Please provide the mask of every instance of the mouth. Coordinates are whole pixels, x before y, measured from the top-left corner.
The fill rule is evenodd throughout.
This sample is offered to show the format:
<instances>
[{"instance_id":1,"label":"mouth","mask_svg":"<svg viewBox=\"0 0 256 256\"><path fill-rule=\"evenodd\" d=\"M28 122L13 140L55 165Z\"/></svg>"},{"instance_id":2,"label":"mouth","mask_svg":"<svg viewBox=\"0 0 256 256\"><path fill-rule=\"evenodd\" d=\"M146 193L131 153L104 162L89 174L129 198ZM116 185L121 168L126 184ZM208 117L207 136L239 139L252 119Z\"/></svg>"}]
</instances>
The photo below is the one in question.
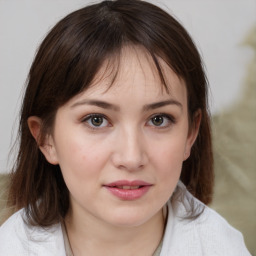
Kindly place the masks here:
<instances>
[{"instance_id":1,"label":"mouth","mask_svg":"<svg viewBox=\"0 0 256 256\"><path fill-rule=\"evenodd\" d=\"M116 188L126 190L131 190L138 189L144 186L129 186L125 185L123 186L111 186L109 187Z\"/></svg>"},{"instance_id":2,"label":"mouth","mask_svg":"<svg viewBox=\"0 0 256 256\"><path fill-rule=\"evenodd\" d=\"M131 181L121 180L102 186L104 187L113 195L118 198L122 200L135 200L140 198L144 196L153 185L153 184L148 183L143 181L135 180L137 181Z\"/></svg>"}]
</instances>

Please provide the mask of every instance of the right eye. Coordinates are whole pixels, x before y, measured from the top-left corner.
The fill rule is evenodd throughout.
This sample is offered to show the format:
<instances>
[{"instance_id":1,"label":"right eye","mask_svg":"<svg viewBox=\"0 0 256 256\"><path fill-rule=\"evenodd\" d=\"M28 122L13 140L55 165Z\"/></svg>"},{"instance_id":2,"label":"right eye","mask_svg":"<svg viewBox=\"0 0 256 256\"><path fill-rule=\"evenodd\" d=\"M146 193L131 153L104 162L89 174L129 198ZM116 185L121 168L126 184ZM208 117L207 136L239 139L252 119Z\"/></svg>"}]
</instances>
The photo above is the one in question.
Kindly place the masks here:
<instances>
[{"instance_id":1,"label":"right eye","mask_svg":"<svg viewBox=\"0 0 256 256\"><path fill-rule=\"evenodd\" d=\"M82 122L88 123L86 124L91 128L96 129L103 128L109 126L110 126L110 124L109 122L104 115L100 114L92 114L88 115L84 118Z\"/></svg>"}]
</instances>

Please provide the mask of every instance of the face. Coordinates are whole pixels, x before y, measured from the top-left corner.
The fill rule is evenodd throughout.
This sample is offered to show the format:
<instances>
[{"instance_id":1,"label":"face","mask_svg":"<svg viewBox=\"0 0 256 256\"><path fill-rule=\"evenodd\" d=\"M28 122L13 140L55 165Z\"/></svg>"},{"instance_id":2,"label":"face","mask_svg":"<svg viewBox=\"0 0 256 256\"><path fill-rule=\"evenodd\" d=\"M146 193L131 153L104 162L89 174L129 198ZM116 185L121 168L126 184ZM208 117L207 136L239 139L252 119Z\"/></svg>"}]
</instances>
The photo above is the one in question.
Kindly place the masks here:
<instances>
[{"instance_id":1,"label":"face","mask_svg":"<svg viewBox=\"0 0 256 256\"><path fill-rule=\"evenodd\" d=\"M74 97L57 111L53 134L47 138L50 148L41 148L48 161L54 164L59 164L65 181L70 192L71 211L74 216L81 216L117 226L137 226L146 222L159 213L172 194L178 182L183 162L189 155L190 149L196 136L196 131L189 133L186 86L163 61L159 60L166 78L169 89L169 94L163 88L156 69L150 57L140 48L127 48L123 49L118 73L113 85L109 87L112 81L106 64L96 77L91 87L82 93Z\"/></svg>"}]
</instances>

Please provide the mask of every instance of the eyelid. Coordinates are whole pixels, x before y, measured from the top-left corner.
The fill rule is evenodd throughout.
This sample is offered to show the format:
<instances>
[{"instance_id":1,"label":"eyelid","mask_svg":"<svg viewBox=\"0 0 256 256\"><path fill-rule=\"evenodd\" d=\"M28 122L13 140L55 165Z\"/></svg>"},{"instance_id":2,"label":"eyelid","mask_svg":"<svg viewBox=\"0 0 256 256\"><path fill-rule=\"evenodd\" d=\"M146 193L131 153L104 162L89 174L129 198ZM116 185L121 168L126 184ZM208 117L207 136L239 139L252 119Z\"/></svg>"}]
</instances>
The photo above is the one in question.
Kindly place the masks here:
<instances>
[{"instance_id":1,"label":"eyelid","mask_svg":"<svg viewBox=\"0 0 256 256\"><path fill-rule=\"evenodd\" d=\"M108 116L107 118L104 114L98 113L92 113L90 114L89 114L85 116L81 119L81 122L86 124L87 127L93 130L96 130L105 128L111 126L111 122L109 121ZM104 126L98 126L100 127L94 126L89 124L88 121L89 120L94 117L100 117L104 119L108 122L108 125Z\"/></svg>"},{"instance_id":2,"label":"eyelid","mask_svg":"<svg viewBox=\"0 0 256 256\"><path fill-rule=\"evenodd\" d=\"M162 129L170 127L171 125L176 123L176 120L174 116L166 113L156 113L158 114L154 114L150 116L148 122L147 120L147 124L155 117L160 116L164 118L167 118L170 123L171 124L169 124L165 126L158 126L151 124L153 125L148 125L153 127L155 128Z\"/></svg>"},{"instance_id":3,"label":"eyelid","mask_svg":"<svg viewBox=\"0 0 256 256\"><path fill-rule=\"evenodd\" d=\"M104 114L96 113L91 113L89 114L88 114L84 116L81 118L81 122L87 121L89 119L93 117L101 117L107 119L107 118Z\"/></svg>"}]
</instances>

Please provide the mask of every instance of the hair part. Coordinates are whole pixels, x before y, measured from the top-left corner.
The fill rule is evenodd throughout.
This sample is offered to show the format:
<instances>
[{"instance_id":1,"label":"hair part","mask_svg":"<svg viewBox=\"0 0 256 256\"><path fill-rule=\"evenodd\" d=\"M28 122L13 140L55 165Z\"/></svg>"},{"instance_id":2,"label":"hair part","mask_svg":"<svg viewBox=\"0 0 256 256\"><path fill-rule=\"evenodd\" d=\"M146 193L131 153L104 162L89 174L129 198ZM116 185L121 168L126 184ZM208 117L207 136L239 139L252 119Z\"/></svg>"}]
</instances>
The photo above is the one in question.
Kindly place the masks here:
<instances>
[{"instance_id":1,"label":"hair part","mask_svg":"<svg viewBox=\"0 0 256 256\"><path fill-rule=\"evenodd\" d=\"M191 38L183 27L174 18L158 7L146 2L137 0L118 0L116 1L106 1L85 7L68 15L56 24L48 34L40 46L30 70L27 81L27 86L20 115L19 131L20 143L17 159L12 171L12 176L9 194L9 205L14 206L18 209L25 207L31 224L43 226L49 226L58 222L65 217L69 207L69 193L62 176L59 165L50 165L44 157L29 130L27 121L30 116L38 116L42 121L41 140L52 131L57 110L71 98L87 89L91 84L104 62L116 59L120 56L122 48L127 45L142 46L152 58L164 86L168 91L158 58L163 59L177 75L185 81L188 97L189 123L193 124L194 114L200 109L202 117L198 137L192 148L190 157L184 162L180 178L192 194L207 205L211 201L213 186L213 164L209 113L207 99L207 81L200 56Z\"/></svg>"}]
</instances>

